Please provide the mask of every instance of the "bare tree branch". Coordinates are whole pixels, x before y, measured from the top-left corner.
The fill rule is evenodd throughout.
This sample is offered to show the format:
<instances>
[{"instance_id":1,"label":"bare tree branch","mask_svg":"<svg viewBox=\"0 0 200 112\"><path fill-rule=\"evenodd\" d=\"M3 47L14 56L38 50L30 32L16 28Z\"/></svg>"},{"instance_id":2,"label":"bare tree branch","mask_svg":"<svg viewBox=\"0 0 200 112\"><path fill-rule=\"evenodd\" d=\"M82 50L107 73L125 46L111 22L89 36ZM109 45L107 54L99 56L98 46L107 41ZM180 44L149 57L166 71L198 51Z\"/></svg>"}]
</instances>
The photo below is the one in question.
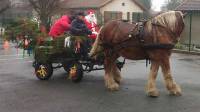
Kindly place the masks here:
<instances>
[{"instance_id":1,"label":"bare tree branch","mask_svg":"<svg viewBox=\"0 0 200 112\"><path fill-rule=\"evenodd\" d=\"M166 6L168 10L174 10L177 6L181 4L181 2L185 1L183 0L169 0L167 4L166 5L168 6Z\"/></svg>"},{"instance_id":2,"label":"bare tree branch","mask_svg":"<svg viewBox=\"0 0 200 112\"><path fill-rule=\"evenodd\" d=\"M7 0L0 0L0 14L4 12L5 11L10 8L10 2Z\"/></svg>"},{"instance_id":3,"label":"bare tree branch","mask_svg":"<svg viewBox=\"0 0 200 112\"><path fill-rule=\"evenodd\" d=\"M43 25L47 27L45 28L49 28L50 21L48 21L52 18L50 17L53 16L59 9L60 11L60 7L62 2L59 0L29 0L30 5L31 5L38 14L39 17L41 21L42 26Z\"/></svg>"},{"instance_id":4,"label":"bare tree branch","mask_svg":"<svg viewBox=\"0 0 200 112\"><path fill-rule=\"evenodd\" d=\"M36 12L39 13L40 12L39 9L39 4L38 6L37 2L34 1L36 0L29 0L29 2Z\"/></svg>"}]
</instances>

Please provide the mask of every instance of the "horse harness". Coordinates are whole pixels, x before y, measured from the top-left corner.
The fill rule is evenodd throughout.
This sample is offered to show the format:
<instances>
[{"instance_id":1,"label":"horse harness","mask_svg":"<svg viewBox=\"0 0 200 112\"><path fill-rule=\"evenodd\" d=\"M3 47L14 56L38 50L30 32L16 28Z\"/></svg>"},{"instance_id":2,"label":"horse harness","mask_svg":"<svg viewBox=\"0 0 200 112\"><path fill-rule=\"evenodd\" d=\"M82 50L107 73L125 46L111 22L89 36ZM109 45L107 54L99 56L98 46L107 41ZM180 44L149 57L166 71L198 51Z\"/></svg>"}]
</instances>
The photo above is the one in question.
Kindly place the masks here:
<instances>
[{"instance_id":1,"label":"horse harness","mask_svg":"<svg viewBox=\"0 0 200 112\"><path fill-rule=\"evenodd\" d=\"M102 42L101 46L103 46L103 51L107 50L108 55L112 56L113 54L121 49L129 47L140 47L145 51L151 49L172 49L174 46L174 44L163 44L155 43L149 44L145 44L144 34L145 34L144 28L145 24L148 21L142 21L144 22L140 22L136 23L136 27L133 28L128 35L129 38L121 42L116 44L115 47L112 46L108 44L103 44ZM131 44L133 45L127 44L131 39L135 38L137 41L138 39L138 44L133 44L135 45ZM148 54L146 54L146 68L151 61L150 60L148 56ZM156 26L165 28L164 26L153 23L151 24ZM168 32L170 32L174 35L172 36L176 36L175 33L172 33L173 32L172 31L167 29ZM139 31L135 34L135 30Z\"/></svg>"},{"instance_id":2,"label":"horse harness","mask_svg":"<svg viewBox=\"0 0 200 112\"><path fill-rule=\"evenodd\" d=\"M136 23L136 26L132 29L128 35L129 38L121 42L114 45L115 47L112 46L108 44L102 44L103 47L104 45L104 49L109 49L109 54L113 54L115 52L120 50L121 49L129 47L139 47L145 50L154 49L171 49L176 45L172 44L166 44L154 43L150 43L146 44L145 41L144 35L145 35L144 27L147 21L144 21ZM155 23L155 22L150 23L155 26L161 27L165 29L166 29L166 31L173 35L175 38L177 35L175 33L163 26ZM134 44L127 44L127 43L132 40L130 39L134 39L138 40L138 43L133 45ZM137 31L139 33L134 33Z\"/></svg>"}]
</instances>

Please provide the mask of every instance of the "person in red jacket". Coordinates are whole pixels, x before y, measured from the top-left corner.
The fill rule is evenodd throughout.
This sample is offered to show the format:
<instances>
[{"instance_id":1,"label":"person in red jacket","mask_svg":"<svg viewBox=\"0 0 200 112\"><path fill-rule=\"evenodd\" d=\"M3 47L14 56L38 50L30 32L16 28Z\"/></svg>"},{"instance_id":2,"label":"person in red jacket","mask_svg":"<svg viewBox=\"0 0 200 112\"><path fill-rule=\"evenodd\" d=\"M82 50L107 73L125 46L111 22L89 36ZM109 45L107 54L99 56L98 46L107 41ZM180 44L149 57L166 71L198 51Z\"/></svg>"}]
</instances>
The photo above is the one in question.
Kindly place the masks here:
<instances>
[{"instance_id":1,"label":"person in red jacket","mask_svg":"<svg viewBox=\"0 0 200 112\"><path fill-rule=\"evenodd\" d=\"M54 23L51 28L49 34L49 36L53 37L53 39L57 38L58 37L66 32L70 30L71 24L70 26L72 19L73 21L74 16L70 15L65 15L63 16Z\"/></svg>"}]
</instances>

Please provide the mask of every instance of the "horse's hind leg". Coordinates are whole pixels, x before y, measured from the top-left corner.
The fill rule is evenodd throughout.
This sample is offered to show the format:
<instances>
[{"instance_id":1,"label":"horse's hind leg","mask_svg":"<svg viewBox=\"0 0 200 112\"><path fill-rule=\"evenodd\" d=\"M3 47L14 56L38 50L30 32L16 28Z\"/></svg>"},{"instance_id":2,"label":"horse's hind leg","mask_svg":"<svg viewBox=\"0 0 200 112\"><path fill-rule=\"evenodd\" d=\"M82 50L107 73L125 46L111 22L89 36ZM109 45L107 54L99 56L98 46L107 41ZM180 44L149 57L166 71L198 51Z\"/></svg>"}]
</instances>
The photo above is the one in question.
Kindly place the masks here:
<instances>
[{"instance_id":1,"label":"horse's hind leg","mask_svg":"<svg viewBox=\"0 0 200 112\"><path fill-rule=\"evenodd\" d=\"M109 90L114 91L119 90L119 85L120 84L116 83L115 79L116 80L115 76L114 76L116 72L116 70L115 65L116 67L115 63L115 59L114 59L111 57L106 57L105 60L105 66L104 64L105 70L105 77L104 75L105 83L106 86Z\"/></svg>"},{"instance_id":2,"label":"horse's hind leg","mask_svg":"<svg viewBox=\"0 0 200 112\"><path fill-rule=\"evenodd\" d=\"M176 83L173 79L171 74L170 65L169 58L165 58L167 59L163 59L161 63L162 71L163 73L166 86L166 87L169 91L171 95L173 95L180 96L181 94L181 89L179 85L177 84Z\"/></svg>"},{"instance_id":3,"label":"horse's hind leg","mask_svg":"<svg viewBox=\"0 0 200 112\"><path fill-rule=\"evenodd\" d=\"M159 63L155 61L152 61L151 63L151 67L149 76L148 81L146 88L146 93L147 91L148 96L155 97L159 96L159 93L156 87L156 83L155 83L157 75L157 74L159 67Z\"/></svg>"}]
</instances>

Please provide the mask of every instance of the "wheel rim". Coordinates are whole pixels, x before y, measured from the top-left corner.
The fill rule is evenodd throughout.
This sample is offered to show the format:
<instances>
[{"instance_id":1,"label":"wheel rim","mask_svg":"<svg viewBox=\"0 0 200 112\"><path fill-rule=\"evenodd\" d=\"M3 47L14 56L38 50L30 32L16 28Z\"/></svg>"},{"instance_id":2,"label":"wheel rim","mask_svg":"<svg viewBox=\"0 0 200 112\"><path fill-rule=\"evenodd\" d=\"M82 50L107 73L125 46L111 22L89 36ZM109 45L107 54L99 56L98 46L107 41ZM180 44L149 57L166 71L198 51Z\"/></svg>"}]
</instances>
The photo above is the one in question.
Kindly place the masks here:
<instances>
[{"instance_id":1,"label":"wheel rim","mask_svg":"<svg viewBox=\"0 0 200 112\"><path fill-rule=\"evenodd\" d=\"M48 72L47 73L47 69L44 65L40 65L37 71L36 71L39 77L44 78L47 76Z\"/></svg>"}]
</instances>

